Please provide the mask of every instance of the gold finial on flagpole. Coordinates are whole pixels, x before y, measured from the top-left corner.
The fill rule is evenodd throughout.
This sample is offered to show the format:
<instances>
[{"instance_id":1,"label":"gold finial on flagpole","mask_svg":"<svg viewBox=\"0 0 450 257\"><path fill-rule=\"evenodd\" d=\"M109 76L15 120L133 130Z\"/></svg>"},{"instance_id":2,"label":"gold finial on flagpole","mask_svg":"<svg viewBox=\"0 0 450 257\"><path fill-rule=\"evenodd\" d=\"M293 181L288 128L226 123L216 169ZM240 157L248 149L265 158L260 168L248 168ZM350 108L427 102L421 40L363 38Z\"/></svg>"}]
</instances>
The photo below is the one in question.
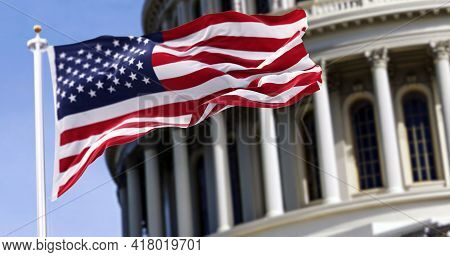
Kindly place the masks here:
<instances>
[{"instance_id":1,"label":"gold finial on flagpole","mask_svg":"<svg viewBox=\"0 0 450 257\"><path fill-rule=\"evenodd\" d=\"M33 29L35 32L36 33L40 33L42 30L41 26L39 25L35 25L34 24Z\"/></svg>"}]
</instances>

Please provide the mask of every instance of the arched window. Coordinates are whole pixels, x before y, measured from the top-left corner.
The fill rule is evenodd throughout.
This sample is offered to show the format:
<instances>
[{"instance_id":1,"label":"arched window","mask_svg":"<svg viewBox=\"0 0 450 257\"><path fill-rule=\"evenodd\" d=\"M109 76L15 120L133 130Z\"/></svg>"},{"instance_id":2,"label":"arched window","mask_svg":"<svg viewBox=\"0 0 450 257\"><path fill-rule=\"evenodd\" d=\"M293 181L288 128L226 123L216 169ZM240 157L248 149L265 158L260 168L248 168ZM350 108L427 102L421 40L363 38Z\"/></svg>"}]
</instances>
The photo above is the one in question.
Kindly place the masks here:
<instances>
[{"instance_id":1,"label":"arched window","mask_svg":"<svg viewBox=\"0 0 450 257\"><path fill-rule=\"evenodd\" d=\"M201 1L199 0L195 0L193 4L193 18L195 19L202 16L202 14Z\"/></svg>"},{"instance_id":2,"label":"arched window","mask_svg":"<svg viewBox=\"0 0 450 257\"><path fill-rule=\"evenodd\" d=\"M383 185L379 150L378 143L374 110L372 103L367 100L361 100L353 104L350 110L351 114L350 114L352 125L354 140L355 153L359 179L359 188L363 190L382 187Z\"/></svg>"},{"instance_id":3,"label":"arched window","mask_svg":"<svg viewBox=\"0 0 450 257\"><path fill-rule=\"evenodd\" d=\"M308 197L309 201L317 200L322 198L322 195L320 183L320 172L319 165L317 144L315 128L314 115L313 111L309 111L303 118L302 135L302 139L304 147L306 163L305 165L306 169L306 175Z\"/></svg>"},{"instance_id":4,"label":"arched window","mask_svg":"<svg viewBox=\"0 0 450 257\"><path fill-rule=\"evenodd\" d=\"M221 0L221 7L222 11L227 11L232 10L232 0Z\"/></svg>"},{"instance_id":5,"label":"arched window","mask_svg":"<svg viewBox=\"0 0 450 257\"><path fill-rule=\"evenodd\" d=\"M256 0L256 12L259 13L266 13L270 12L269 0Z\"/></svg>"},{"instance_id":6,"label":"arched window","mask_svg":"<svg viewBox=\"0 0 450 257\"><path fill-rule=\"evenodd\" d=\"M438 178L436 169L435 156L433 148L432 136L429 112L427 100L425 95L417 91L413 91L405 95L402 100L402 105L407 133L411 165L412 169L413 181L417 182L437 180Z\"/></svg>"}]
</instances>

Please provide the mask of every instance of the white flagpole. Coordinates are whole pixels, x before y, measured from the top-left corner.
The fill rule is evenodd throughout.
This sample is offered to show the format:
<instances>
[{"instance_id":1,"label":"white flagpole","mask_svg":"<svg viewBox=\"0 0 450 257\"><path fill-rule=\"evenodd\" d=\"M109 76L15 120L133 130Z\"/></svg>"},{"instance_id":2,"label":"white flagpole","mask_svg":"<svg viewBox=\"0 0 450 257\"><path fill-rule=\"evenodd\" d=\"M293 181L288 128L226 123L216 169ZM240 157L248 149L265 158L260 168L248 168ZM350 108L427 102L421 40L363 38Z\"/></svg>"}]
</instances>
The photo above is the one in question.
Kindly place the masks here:
<instances>
[{"instance_id":1,"label":"white flagpole","mask_svg":"<svg viewBox=\"0 0 450 257\"><path fill-rule=\"evenodd\" d=\"M42 90L42 52L47 48L47 41L40 38L41 27L37 24L34 29L36 36L27 42L28 48L33 52L34 60L34 82L35 104L35 141L36 163L36 181L37 203L37 233L39 237L46 237L46 205L45 182L44 157L44 145L43 122Z\"/></svg>"}]
</instances>

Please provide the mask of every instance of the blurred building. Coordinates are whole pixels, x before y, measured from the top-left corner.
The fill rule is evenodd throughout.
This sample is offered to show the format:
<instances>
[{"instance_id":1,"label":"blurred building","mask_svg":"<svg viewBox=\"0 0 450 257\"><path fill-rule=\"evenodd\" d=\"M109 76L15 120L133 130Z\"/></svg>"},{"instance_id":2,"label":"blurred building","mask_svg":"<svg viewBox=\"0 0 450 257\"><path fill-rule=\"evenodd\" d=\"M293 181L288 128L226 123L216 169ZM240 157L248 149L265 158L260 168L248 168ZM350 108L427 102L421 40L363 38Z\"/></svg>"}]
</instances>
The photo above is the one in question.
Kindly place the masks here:
<instances>
[{"instance_id":1,"label":"blurred building","mask_svg":"<svg viewBox=\"0 0 450 257\"><path fill-rule=\"evenodd\" d=\"M449 69L450 3L440 0L323 0L305 1L283 0L146 0L142 16L143 30L147 33L180 25L204 14L232 10L248 13L269 13L280 14L296 8L305 9L309 15L310 28L304 42L314 58L324 69L324 84L321 91L291 107L276 110L232 108L195 127L187 129L159 129L141 141L107 150L107 160L111 173L118 185L118 197L122 210L124 235L179 236L378 236L446 235L450 221L450 180L449 159L450 137L450 73Z\"/></svg>"}]
</instances>

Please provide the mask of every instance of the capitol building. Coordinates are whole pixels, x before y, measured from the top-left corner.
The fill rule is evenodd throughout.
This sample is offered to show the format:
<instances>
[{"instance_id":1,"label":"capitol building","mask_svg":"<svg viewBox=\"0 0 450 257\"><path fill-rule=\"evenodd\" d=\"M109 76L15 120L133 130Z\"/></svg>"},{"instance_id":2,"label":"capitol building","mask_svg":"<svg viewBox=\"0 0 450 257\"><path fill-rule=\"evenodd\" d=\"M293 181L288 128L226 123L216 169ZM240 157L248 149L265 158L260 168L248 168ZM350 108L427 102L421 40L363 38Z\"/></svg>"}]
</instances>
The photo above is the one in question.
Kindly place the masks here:
<instances>
[{"instance_id":1,"label":"capitol building","mask_svg":"<svg viewBox=\"0 0 450 257\"><path fill-rule=\"evenodd\" d=\"M189 129L170 128L158 129L139 141L111 148L106 153L108 167L117 185L117 195L122 211L123 236L442 236L449 235L450 223L450 2L441 0L146 0L142 14L142 25L145 34L178 26L205 14L233 10L244 13L281 15L298 7L307 11L309 18L309 29L303 38L311 56L324 69L322 90L289 107L277 109L231 108Z\"/></svg>"}]
</instances>

